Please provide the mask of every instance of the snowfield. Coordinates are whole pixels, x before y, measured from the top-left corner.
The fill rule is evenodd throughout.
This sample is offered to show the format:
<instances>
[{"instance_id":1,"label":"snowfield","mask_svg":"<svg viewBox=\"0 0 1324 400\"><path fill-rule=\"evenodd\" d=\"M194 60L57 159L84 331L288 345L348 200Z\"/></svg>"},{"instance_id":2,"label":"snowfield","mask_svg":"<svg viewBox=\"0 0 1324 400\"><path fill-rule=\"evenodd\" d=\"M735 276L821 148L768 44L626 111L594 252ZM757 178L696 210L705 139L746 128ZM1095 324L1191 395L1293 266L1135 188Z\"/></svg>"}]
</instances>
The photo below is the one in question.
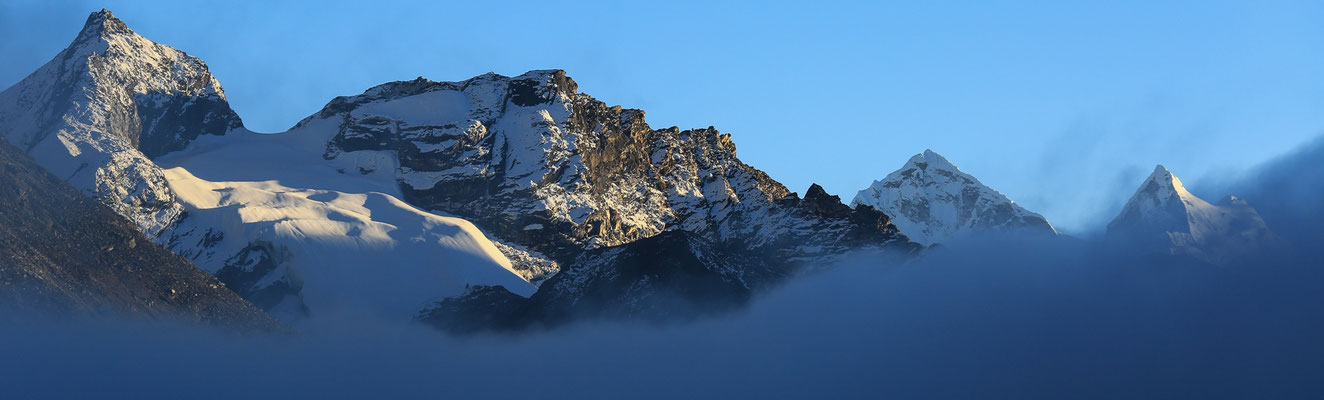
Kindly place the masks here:
<instances>
[{"instance_id":1,"label":"snowfield","mask_svg":"<svg viewBox=\"0 0 1324 400\"><path fill-rule=\"evenodd\" d=\"M298 296L290 296L270 309L283 319L297 319L303 307L308 311L360 309L404 320L435 300L462 293L468 285L500 285L521 296L531 295L536 288L513 271L509 260L470 222L421 210L402 202L390 176L394 168L383 168L382 177L359 173L357 166L385 161L365 154L363 158L343 157L336 161L323 160L307 134L298 132L270 135L241 131L222 137L206 137L188 148L157 160L188 216L174 230L184 238L215 237L218 226L221 239L195 255L194 261L203 269L215 274L228 265L254 266L237 257L254 243L276 250L278 268L265 274L255 285L256 290L284 280L301 289Z\"/></svg>"}]
</instances>

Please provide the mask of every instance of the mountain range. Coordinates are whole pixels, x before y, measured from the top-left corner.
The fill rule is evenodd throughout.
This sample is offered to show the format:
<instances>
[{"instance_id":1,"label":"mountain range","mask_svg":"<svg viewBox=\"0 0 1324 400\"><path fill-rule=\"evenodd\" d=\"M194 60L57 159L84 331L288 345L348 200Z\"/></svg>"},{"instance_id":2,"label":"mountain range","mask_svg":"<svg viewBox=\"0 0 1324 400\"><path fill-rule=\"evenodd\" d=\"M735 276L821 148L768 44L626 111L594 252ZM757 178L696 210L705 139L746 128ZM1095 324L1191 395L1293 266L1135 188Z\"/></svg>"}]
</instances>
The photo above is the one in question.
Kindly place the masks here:
<instances>
[{"instance_id":1,"label":"mountain range","mask_svg":"<svg viewBox=\"0 0 1324 400\"><path fill-rule=\"evenodd\" d=\"M5 137L57 176L132 221L144 235L218 277L226 286L282 319L295 320L318 312L365 310L390 316L437 315L435 304L480 288L496 288L522 298L538 292L552 308L578 303L583 293L615 292L638 310L654 310L652 281L690 279L694 271L705 271L745 291L859 247L876 247L904 253L918 250L880 211L848 208L815 186L804 199L737 158L730 136L711 129L652 129L641 111L607 105L582 92L562 70L533 71L515 78L489 74L459 82L409 81L382 84L356 96L338 98L285 133L260 134L246 130L225 101L224 91L201 60L139 36L106 10L92 14L72 44L46 65L0 95L0 121ZM620 254L659 246L689 253L682 265L638 266L638 276L622 277L615 273L650 261ZM693 301L727 298L725 285L706 291L686 291Z\"/></svg>"},{"instance_id":2,"label":"mountain range","mask_svg":"<svg viewBox=\"0 0 1324 400\"><path fill-rule=\"evenodd\" d=\"M607 104L581 91L564 70L534 70L511 78L491 73L455 82L419 79L381 84L356 95L337 97L284 133L264 134L247 130L202 60L138 35L108 10L93 13L68 49L0 95L0 134L11 144L5 157L41 166L50 177L25 169L25 178L61 188L9 192L3 201L31 204L43 190L82 194L112 214L83 222L130 229L106 228L118 242L173 255L158 257L175 273L188 273L205 288L196 295L229 305L229 312L250 315L253 305L289 323L323 313L363 311L393 319L415 319L452 331L528 328L596 318L675 319L739 308L759 292L857 251L873 251L905 257L919 255L926 247L974 233L1058 233L1050 224L928 149L856 195L850 206L813 184L801 196L739 158L731 135L714 129L653 128L640 111ZM1244 202L1216 208L1185 193L1176 179L1150 179L1109 229L1143 231L1128 238L1167 236L1151 241L1215 263L1209 249L1228 247L1216 237L1227 232L1253 236L1268 231ZM33 261L22 282L49 282L32 277L52 264ZM35 248L7 256L16 259L54 250ZM101 280L67 280L108 291ZM134 279L161 280L148 273Z\"/></svg>"}]
</instances>

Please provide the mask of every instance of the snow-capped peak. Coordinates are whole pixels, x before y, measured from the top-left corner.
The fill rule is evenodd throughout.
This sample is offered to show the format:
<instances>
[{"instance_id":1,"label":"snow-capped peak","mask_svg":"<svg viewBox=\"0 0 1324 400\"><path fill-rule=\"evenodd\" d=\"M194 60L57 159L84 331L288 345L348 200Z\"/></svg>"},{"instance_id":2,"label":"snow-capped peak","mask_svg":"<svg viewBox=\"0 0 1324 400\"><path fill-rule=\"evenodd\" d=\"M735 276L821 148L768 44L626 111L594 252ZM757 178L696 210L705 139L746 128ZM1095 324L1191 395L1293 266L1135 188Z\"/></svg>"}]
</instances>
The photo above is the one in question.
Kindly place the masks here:
<instances>
[{"instance_id":1,"label":"snow-capped peak","mask_svg":"<svg viewBox=\"0 0 1324 400\"><path fill-rule=\"evenodd\" d=\"M1130 199L1117 217L1108 224L1108 235L1115 240L1121 240L1144 249L1155 250L1166 253L1190 255L1209 262L1218 263L1225 261L1229 257L1240 256L1278 240L1259 217L1258 213L1245 202L1235 197L1229 197L1216 206L1190 193L1179 179L1162 165L1158 165Z\"/></svg>"},{"instance_id":2,"label":"snow-capped peak","mask_svg":"<svg viewBox=\"0 0 1324 400\"><path fill-rule=\"evenodd\" d=\"M1151 184L1157 189L1156 195L1165 196L1170 196L1174 195L1188 198L1195 197L1186 190L1181 180L1174 175L1162 165L1160 163L1154 170L1146 181L1142 188Z\"/></svg>"},{"instance_id":3,"label":"snow-capped peak","mask_svg":"<svg viewBox=\"0 0 1324 400\"><path fill-rule=\"evenodd\" d=\"M1188 192L1180 180L1162 165L1157 165L1154 170L1135 192L1122 211L1109 225L1109 230L1118 229L1125 226L1135 227L1143 225L1164 231L1189 232L1188 214L1192 210L1209 208L1214 206Z\"/></svg>"},{"instance_id":4,"label":"snow-capped peak","mask_svg":"<svg viewBox=\"0 0 1324 400\"><path fill-rule=\"evenodd\" d=\"M931 150L926 150L909 159L902 167L858 193L852 202L853 205L870 205L891 217L894 224L913 241L927 245L944 241L968 233L989 230L1027 230L1057 233L1041 215L1026 210L1013 202L1004 195L984 185L972 176L963 172L943 156Z\"/></svg>"},{"instance_id":5,"label":"snow-capped peak","mask_svg":"<svg viewBox=\"0 0 1324 400\"><path fill-rule=\"evenodd\" d=\"M231 110L218 83L201 60L139 36L107 10L92 13L81 31L68 47L23 80L0 93L0 123L8 140L37 160L39 164L136 223L149 237L157 234L178 219L184 210L175 200L162 173L149 159L184 147L199 135L220 135L243 126L238 116Z\"/></svg>"}]
</instances>

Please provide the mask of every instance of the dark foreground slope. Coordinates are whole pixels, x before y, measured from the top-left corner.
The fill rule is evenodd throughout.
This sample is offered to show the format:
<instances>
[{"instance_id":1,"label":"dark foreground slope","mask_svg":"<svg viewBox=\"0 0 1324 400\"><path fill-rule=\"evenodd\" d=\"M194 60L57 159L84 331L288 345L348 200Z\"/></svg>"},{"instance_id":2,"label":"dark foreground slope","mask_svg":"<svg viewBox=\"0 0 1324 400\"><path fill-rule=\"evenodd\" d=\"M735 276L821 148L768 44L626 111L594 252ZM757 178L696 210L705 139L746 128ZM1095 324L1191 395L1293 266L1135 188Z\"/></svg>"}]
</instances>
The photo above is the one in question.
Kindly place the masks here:
<instances>
[{"instance_id":1,"label":"dark foreground slope","mask_svg":"<svg viewBox=\"0 0 1324 400\"><path fill-rule=\"evenodd\" d=\"M7 142L0 140L0 209L0 302L7 310L52 311L64 315L123 314L154 319L180 319L233 327L276 328L280 324L232 292L219 281L182 258L148 240L128 220L49 173Z\"/></svg>"}]
</instances>

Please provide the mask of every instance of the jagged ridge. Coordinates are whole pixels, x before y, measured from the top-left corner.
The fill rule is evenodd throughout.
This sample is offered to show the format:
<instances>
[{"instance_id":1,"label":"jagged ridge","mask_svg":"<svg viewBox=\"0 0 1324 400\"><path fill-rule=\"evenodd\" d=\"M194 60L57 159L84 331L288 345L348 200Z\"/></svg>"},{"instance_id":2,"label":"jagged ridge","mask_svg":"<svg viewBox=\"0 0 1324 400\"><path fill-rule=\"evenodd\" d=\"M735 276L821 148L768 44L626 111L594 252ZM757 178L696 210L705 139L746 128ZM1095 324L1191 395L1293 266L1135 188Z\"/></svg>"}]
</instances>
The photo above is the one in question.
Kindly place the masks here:
<instances>
[{"instance_id":1,"label":"jagged ridge","mask_svg":"<svg viewBox=\"0 0 1324 400\"><path fill-rule=\"evenodd\" d=\"M738 159L731 136L712 129L651 129L642 111L610 106L580 92L563 70L545 70L508 78L491 73L460 82L435 82L422 79L379 85L358 96L337 98L317 114L301 122L295 129L337 129L337 134L327 146L327 159L358 151L390 151L399 159L398 175L406 200L422 207L441 210L473 220L495 235L565 262L583 249L624 244L671 229L685 230L737 248L768 250L788 259L830 255L854 245L883 245L891 241L906 241L893 230L866 241L840 241L855 227L843 219L799 213L779 202L792 196L784 186ZM430 107L448 110L419 119L415 113Z\"/></svg>"}]
</instances>

